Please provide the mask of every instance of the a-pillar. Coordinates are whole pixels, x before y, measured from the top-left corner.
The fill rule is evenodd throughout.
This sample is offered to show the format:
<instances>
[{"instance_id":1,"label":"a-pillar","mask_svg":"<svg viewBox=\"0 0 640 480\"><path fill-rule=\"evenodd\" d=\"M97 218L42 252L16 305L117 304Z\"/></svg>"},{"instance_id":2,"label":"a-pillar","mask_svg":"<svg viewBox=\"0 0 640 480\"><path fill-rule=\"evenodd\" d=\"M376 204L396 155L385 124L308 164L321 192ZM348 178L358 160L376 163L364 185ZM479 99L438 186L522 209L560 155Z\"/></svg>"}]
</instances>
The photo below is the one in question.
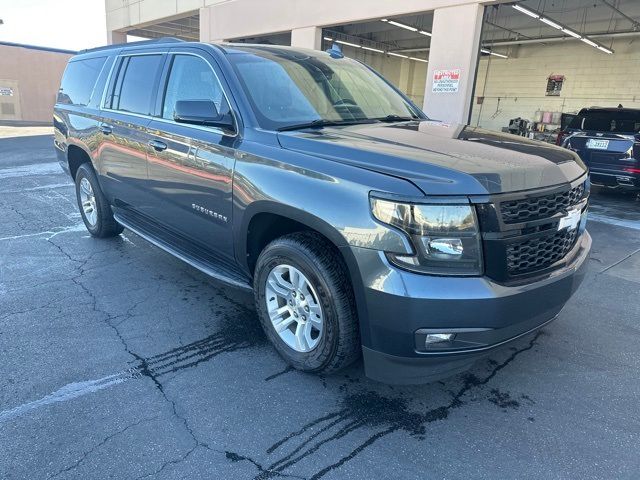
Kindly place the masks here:
<instances>
[{"instance_id":1,"label":"a-pillar","mask_svg":"<svg viewBox=\"0 0 640 480\"><path fill-rule=\"evenodd\" d=\"M434 10L434 15L424 103L424 111L431 118L452 123L467 123L471 107L480 43L484 6L480 4L466 4L466 5L438 8ZM456 71L459 71L459 76L456 80ZM434 74L436 79L434 88Z\"/></svg>"}]
</instances>

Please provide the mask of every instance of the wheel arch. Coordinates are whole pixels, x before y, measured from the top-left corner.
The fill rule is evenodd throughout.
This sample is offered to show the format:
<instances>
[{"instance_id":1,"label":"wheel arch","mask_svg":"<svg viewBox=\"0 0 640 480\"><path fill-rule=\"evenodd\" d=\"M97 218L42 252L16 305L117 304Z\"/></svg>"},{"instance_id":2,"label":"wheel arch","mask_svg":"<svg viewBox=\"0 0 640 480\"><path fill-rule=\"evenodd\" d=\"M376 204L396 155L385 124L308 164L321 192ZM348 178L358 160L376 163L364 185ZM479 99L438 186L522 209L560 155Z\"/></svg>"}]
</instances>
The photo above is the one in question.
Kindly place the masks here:
<instances>
[{"instance_id":1,"label":"wheel arch","mask_svg":"<svg viewBox=\"0 0 640 480\"><path fill-rule=\"evenodd\" d=\"M72 177L75 181L76 174L79 167L85 163L89 163L93 166L92 156L89 149L84 144L74 142L68 144L66 154L68 167Z\"/></svg>"},{"instance_id":2,"label":"wheel arch","mask_svg":"<svg viewBox=\"0 0 640 480\"><path fill-rule=\"evenodd\" d=\"M336 249L340 250L347 245L346 239L326 221L310 213L288 205L269 201L259 201L252 204L245 210L242 223L237 234L236 250L238 261L252 275L257 257L264 247L274 239L287 234L302 231L309 231L317 233L326 238Z\"/></svg>"},{"instance_id":3,"label":"wheel arch","mask_svg":"<svg viewBox=\"0 0 640 480\"><path fill-rule=\"evenodd\" d=\"M333 246L345 265L349 276L356 302L361 339L365 342L369 337L365 293L357 261L346 239L330 224L324 220L297 208L271 201L261 201L252 203L245 211L237 236L236 247L237 259L241 266L253 277L255 263L261 251L273 240L289 233L300 231L314 232L322 236Z\"/></svg>"}]
</instances>

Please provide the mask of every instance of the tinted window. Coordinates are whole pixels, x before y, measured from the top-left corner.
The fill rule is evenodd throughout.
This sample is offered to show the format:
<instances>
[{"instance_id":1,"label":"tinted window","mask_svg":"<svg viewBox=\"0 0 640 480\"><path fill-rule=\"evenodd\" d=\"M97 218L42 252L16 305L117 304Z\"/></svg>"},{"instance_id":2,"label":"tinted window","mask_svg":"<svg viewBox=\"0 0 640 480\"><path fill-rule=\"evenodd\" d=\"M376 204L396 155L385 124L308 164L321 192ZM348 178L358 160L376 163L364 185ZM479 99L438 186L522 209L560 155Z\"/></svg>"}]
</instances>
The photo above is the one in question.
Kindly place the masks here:
<instances>
[{"instance_id":1,"label":"tinted window","mask_svg":"<svg viewBox=\"0 0 640 480\"><path fill-rule=\"evenodd\" d=\"M389 117L414 118L423 118L423 114L408 102L380 77L360 63L346 58L333 58L323 52L312 55L299 55L282 52L271 52L261 49L253 49L250 53L230 55L228 57L236 71L261 125L270 130L318 120L353 122L372 122Z\"/></svg>"},{"instance_id":2,"label":"tinted window","mask_svg":"<svg viewBox=\"0 0 640 480\"><path fill-rule=\"evenodd\" d=\"M84 60L74 61L69 63L64 74L58 96L57 102L63 104L69 104L86 106L89 102L98 77L105 62L107 57L98 57Z\"/></svg>"},{"instance_id":3,"label":"tinted window","mask_svg":"<svg viewBox=\"0 0 640 480\"><path fill-rule=\"evenodd\" d=\"M151 110L151 102L153 94L153 88L157 73L160 66L162 57L159 55L143 55L139 56L126 57L121 66L119 77L117 82L113 100L113 108L128 112L143 114L149 114Z\"/></svg>"},{"instance_id":4,"label":"tinted window","mask_svg":"<svg viewBox=\"0 0 640 480\"><path fill-rule=\"evenodd\" d=\"M229 108L220 85L210 65L200 57L184 55L176 55L173 61L167 85L162 114L163 118L172 119L176 102L183 100L210 100L214 102L219 113L228 113Z\"/></svg>"},{"instance_id":5,"label":"tinted window","mask_svg":"<svg viewBox=\"0 0 640 480\"><path fill-rule=\"evenodd\" d=\"M624 111L619 111L593 110L591 111L584 111L578 116L571 121L570 128L572 129L603 132L626 133L638 133L640 130L640 111L634 111L630 110Z\"/></svg>"}]
</instances>

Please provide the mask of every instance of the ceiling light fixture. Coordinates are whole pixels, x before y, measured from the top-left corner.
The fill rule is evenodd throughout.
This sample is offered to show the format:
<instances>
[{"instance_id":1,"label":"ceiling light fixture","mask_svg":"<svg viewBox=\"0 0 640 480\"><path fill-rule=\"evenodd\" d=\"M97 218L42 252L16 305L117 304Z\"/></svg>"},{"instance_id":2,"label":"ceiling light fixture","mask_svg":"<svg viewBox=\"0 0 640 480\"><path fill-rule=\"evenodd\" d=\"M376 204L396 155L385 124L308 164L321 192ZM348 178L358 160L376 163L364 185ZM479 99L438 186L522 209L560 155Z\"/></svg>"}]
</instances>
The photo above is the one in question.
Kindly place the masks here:
<instances>
[{"instance_id":1,"label":"ceiling light fixture","mask_svg":"<svg viewBox=\"0 0 640 480\"><path fill-rule=\"evenodd\" d=\"M326 31L323 37L324 41L332 42L356 48L381 54L384 54L414 61L424 63L428 63L428 59L413 57L392 51L381 49L384 48L393 48L393 46L382 43L371 42L369 40L354 36L349 38L353 38L354 42L336 39L335 37L339 37L344 34L337 32ZM379 48L353 43L356 41L362 41L366 43L379 45L383 48ZM419 49L420 51L429 49ZM335 36L330 35L335 34Z\"/></svg>"},{"instance_id":2,"label":"ceiling light fixture","mask_svg":"<svg viewBox=\"0 0 640 480\"><path fill-rule=\"evenodd\" d=\"M505 59L509 59L507 55L497 53L487 49L482 48L484 49L481 49L481 53L482 53L494 56Z\"/></svg>"},{"instance_id":3,"label":"ceiling light fixture","mask_svg":"<svg viewBox=\"0 0 640 480\"><path fill-rule=\"evenodd\" d=\"M563 27L562 26L547 18L541 17L540 20L541 21L546 24L552 27L553 28L560 30L562 30Z\"/></svg>"},{"instance_id":4,"label":"ceiling light fixture","mask_svg":"<svg viewBox=\"0 0 640 480\"><path fill-rule=\"evenodd\" d=\"M581 39L582 37L581 35L567 28L563 28L562 31L567 34L577 39Z\"/></svg>"},{"instance_id":5,"label":"ceiling light fixture","mask_svg":"<svg viewBox=\"0 0 640 480\"><path fill-rule=\"evenodd\" d=\"M393 56L403 58L410 58L406 55L404 55L392 52L387 52L387 54Z\"/></svg>"},{"instance_id":6,"label":"ceiling light fixture","mask_svg":"<svg viewBox=\"0 0 640 480\"><path fill-rule=\"evenodd\" d=\"M388 20L388 23L393 25L410 31L417 32L418 30L417 28L398 22L390 20Z\"/></svg>"},{"instance_id":7,"label":"ceiling light fixture","mask_svg":"<svg viewBox=\"0 0 640 480\"><path fill-rule=\"evenodd\" d=\"M432 35L432 33L427 31L421 30L419 30L418 33L423 35L431 37Z\"/></svg>"},{"instance_id":8,"label":"ceiling light fixture","mask_svg":"<svg viewBox=\"0 0 640 480\"><path fill-rule=\"evenodd\" d=\"M598 48L598 44L596 42L589 40L591 39L586 38L582 38L581 41L595 48Z\"/></svg>"},{"instance_id":9,"label":"ceiling light fixture","mask_svg":"<svg viewBox=\"0 0 640 480\"><path fill-rule=\"evenodd\" d=\"M384 50L382 50L370 47L364 46L360 47L365 50L371 51L379 53L384 53Z\"/></svg>"},{"instance_id":10,"label":"ceiling light fixture","mask_svg":"<svg viewBox=\"0 0 640 480\"><path fill-rule=\"evenodd\" d=\"M523 7L517 4L513 4L512 7L520 12L525 14L533 18L537 19L551 27L559 30L565 34L581 41L599 50L608 54L613 54L614 51L596 42L591 40L587 37L582 35L575 31L557 22L545 17L540 13Z\"/></svg>"},{"instance_id":11,"label":"ceiling light fixture","mask_svg":"<svg viewBox=\"0 0 640 480\"><path fill-rule=\"evenodd\" d=\"M533 18L539 19L539 15L538 14L527 9L519 5L512 5L513 8Z\"/></svg>"},{"instance_id":12,"label":"ceiling light fixture","mask_svg":"<svg viewBox=\"0 0 640 480\"><path fill-rule=\"evenodd\" d=\"M362 48L362 46L358 44L348 42L340 40L336 40L336 44L337 43L349 46L356 48Z\"/></svg>"}]
</instances>

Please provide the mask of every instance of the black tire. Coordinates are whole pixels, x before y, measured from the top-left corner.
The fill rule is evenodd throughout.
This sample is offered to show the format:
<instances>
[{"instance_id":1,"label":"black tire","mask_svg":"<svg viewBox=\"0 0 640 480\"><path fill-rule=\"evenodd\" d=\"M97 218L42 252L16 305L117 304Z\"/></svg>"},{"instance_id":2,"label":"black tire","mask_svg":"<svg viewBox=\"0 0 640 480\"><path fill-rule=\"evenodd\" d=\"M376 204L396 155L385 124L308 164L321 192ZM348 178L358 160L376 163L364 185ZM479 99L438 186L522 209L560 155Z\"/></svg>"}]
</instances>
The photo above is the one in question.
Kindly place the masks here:
<instances>
[{"instance_id":1,"label":"black tire","mask_svg":"<svg viewBox=\"0 0 640 480\"><path fill-rule=\"evenodd\" d=\"M107 238L119 235L125 229L113 218L113 213L109 204L101 189L95 172L91 164L85 162L77 170L75 179L76 191L76 197L78 205L84 224L91 235L98 238ZM94 225L89 221L82 206L81 193L81 183L84 178L90 183L94 195L97 217L96 221Z\"/></svg>"},{"instance_id":2,"label":"black tire","mask_svg":"<svg viewBox=\"0 0 640 480\"><path fill-rule=\"evenodd\" d=\"M257 261L254 277L254 287L256 307L261 324L267 336L281 356L292 366L300 371L331 373L346 367L358 359L361 351L357 316L354 297L347 270L342 259L334 247L318 234L307 232L286 235L273 241L262 251ZM311 283L317 294L323 314L323 329L317 346L308 352L299 352L287 345L273 327L267 310L266 287L267 279L272 269L279 265L291 265L304 274Z\"/></svg>"}]
</instances>

